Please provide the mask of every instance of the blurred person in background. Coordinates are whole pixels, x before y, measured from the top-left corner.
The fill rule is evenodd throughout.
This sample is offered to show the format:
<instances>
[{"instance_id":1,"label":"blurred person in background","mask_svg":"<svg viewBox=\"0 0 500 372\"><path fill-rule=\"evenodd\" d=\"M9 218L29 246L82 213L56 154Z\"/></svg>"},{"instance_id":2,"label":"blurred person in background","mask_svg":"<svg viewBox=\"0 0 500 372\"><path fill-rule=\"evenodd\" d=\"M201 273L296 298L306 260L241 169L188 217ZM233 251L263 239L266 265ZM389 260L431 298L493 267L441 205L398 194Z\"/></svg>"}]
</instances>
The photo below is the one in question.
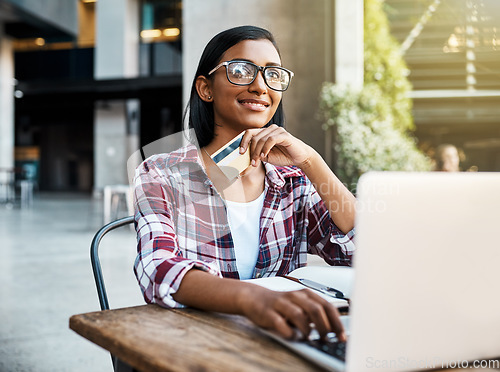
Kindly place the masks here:
<instances>
[{"instance_id":1,"label":"blurred person in background","mask_svg":"<svg viewBox=\"0 0 500 372\"><path fill-rule=\"evenodd\" d=\"M435 155L435 171L452 172L456 172L460 171L460 158L458 150L454 145L450 144L441 144L436 148Z\"/></svg>"}]
</instances>

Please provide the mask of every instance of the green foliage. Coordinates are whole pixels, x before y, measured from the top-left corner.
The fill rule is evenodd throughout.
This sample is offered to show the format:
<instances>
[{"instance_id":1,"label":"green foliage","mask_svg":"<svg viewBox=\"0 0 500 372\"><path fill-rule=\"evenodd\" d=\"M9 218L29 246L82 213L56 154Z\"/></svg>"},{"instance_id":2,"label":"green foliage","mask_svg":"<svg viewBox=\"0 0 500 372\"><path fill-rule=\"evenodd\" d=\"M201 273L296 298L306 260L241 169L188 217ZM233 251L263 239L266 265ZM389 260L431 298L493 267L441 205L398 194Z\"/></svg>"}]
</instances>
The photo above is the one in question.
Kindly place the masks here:
<instances>
[{"instance_id":1,"label":"green foliage","mask_svg":"<svg viewBox=\"0 0 500 372\"><path fill-rule=\"evenodd\" d=\"M383 9L384 0L365 0L364 29L364 76L365 84L375 83L381 88L382 92L390 101L392 109L392 114L394 118L394 125L402 130L414 130L413 118L411 114L412 102L408 95L412 88L411 84L408 79L409 71L405 62L399 52L400 45L390 33L390 29L388 19Z\"/></svg>"},{"instance_id":2,"label":"green foliage","mask_svg":"<svg viewBox=\"0 0 500 372\"><path fill-rule=\"evenodd\" d=\"M368 84L360 91L356 91L346 86L324 83L321 93L320 109L324 116L324 129L334 126L337 132L337 140L335 144L335 150L338 155L337 163L338 167L337 174L342 181L354 188L360 175L370 170L397 171L425 171L430 169L429 160L418 150L414 139L394 127L394 119L391 113L390 100L386 99L381 90L376 84Z\"/></svg>"},{"instance_id":3,"label":"green foliage","mask_svg":"<svg viewBox=\"0 0 500 372\"><path fill-rule=\"evenodd\" d=\"M320 94L320 111L323 121L323 130L335 129L336 133L334 148L337 155L337 174L343 182L354 187L362 173L371 170L410 171L424 171L430 169L430 160L418 150L415 139L408 132L413 129L413 121L411 111L411 99L407 96L412 87L407 78L408 70L399 52L399 45L390 34L387 18L382 8L383 0L365 0L365 85L360 91L346 86L325 83Z\"/></svg>"}]
</instances>

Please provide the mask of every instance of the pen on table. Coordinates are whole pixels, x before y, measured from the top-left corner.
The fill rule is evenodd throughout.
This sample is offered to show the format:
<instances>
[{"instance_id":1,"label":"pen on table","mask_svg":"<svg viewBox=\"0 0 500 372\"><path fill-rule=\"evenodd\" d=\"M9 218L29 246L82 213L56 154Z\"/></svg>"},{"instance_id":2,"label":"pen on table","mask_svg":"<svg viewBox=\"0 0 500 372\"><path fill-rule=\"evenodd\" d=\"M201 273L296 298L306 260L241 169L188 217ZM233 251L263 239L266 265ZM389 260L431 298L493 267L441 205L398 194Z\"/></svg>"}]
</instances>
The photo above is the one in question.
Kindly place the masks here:
<instances>
[{"instance_id":1,"label":"pen on table","mask_svg":"<svg viewBox=\"0 0 500 372\"><path fill-rule=\"evenodd\" d=\"M296 282L325 294L335 298L346 300L349 304L350 301L341 291L332 287L318 283L308 279L302 278L296 278L289 276L285 275L284 277L288 279Z\"/></svg>"}]
</instances>

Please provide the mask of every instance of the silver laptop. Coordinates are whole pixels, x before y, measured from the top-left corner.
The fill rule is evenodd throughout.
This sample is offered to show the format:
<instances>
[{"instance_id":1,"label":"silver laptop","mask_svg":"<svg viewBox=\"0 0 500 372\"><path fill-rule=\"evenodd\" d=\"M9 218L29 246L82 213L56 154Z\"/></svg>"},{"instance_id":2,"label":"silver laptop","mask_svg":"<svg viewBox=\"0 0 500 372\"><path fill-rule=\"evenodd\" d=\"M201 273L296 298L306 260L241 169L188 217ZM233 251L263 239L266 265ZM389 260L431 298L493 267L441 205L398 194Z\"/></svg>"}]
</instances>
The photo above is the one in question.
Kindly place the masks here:
<instances>
[{"instance_id":1,"label":"silver laptop","mask_svg":"<svg viewBox=\"0 0 500 372\"><path fill-rule=\"evenodd\" d=\"M403 371L438 368L465 367L500 368L500 361L490 359L500 357L500 173L408 173L374 172L363 175L358 184L358 208L356 220L356 238L357 251L354 258L355 278L351 295L352 303L348 320L344 319L349 334L344 361L320 351L303 342L280 341L327 369L342 371Z\"/></svg>"}]
</instances>

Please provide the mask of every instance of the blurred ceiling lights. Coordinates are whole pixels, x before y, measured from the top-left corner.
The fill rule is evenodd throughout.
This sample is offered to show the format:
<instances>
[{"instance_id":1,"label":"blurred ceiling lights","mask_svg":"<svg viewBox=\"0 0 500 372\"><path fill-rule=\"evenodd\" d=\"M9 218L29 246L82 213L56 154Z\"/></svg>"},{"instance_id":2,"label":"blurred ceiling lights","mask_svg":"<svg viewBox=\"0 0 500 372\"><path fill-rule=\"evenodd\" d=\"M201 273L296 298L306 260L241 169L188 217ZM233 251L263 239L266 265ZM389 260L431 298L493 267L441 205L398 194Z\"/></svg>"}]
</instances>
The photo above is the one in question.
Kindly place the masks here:
<instances>
[{"instance_id":1,"label":"blurred ceiling lights","mask_svg":"<svg viewBox=\"0 0 500 372\"><path fill-rule=\"evenodd\" d=\"M140 34L141 37L149 39L150 38L156 38L161 36L162 35L162 31L159 29L151 29L149 30L142 30Z\"/></svg>"},{"instance_id":2,"label":"blurred ceiling lights","mask_svg":"<svg viewBox=\"0 0 500 372\"><path fill-rule=\"evenodd\" d=\"M140 33L141 38L148 40L157 39L176 39L180 34L180 29L178 28L167 28L162 30L160 29L154 29L142 30Z\"/></svg>"}]
</instances>

